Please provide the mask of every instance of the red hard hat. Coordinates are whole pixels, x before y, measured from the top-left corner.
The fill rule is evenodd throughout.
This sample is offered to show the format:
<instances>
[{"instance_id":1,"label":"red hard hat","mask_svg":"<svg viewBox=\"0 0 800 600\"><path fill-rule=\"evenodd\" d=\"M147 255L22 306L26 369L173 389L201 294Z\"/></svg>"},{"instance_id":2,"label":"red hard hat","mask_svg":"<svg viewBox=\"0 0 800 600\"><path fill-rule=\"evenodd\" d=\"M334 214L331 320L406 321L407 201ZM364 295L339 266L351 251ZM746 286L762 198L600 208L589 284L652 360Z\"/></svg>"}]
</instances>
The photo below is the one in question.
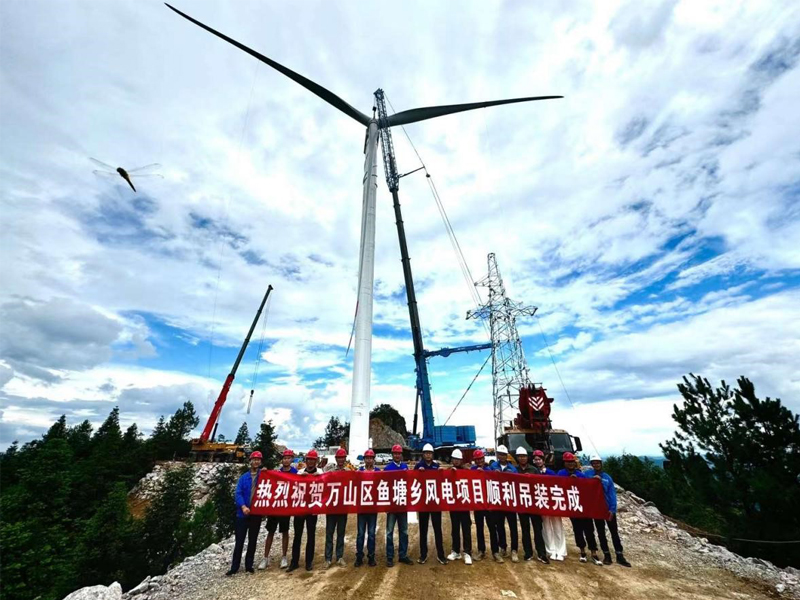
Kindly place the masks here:
<instances>
[{"instance_id":1,"label":"red hard hat","mask_svg":"<svg viewBox=\"0 0 800 600\"><path fill-rule=\"evenodd\" d=\"M252 459L262 459L263 457L261 452L259 451L256 451L252 452L249 458Z\"/></svg>"},{"instance_id":2,"label":"red hard hat","mask_svg":"<svg viewBox=\"0 0 800 600\"><path fill-rule=\"evenodd\" d=\"M283 455L285 457L294 457L294 452L291 450L287 448L288 449L284 450Z\"/></svg>"},{"instance_id":3,"label":"red hard hat","mask_svg":"<svg viewBox=\"0 0 800 600\"><path fill-rule=\"evenodd\" d=\"M543 458L544 456L544 455L543 451L537 449L537 450L534 451L533 454L534 457L538 456Z\"/></svg>"},{"instance_id":4,"label":"red hard hat","mask_svg":"<svg viewBox=\"0 0 800 600\"><path fill-rule=\"evenodd\" d=\"M570 452L564 452L562 456L562 460L565 462L573 461L577 460L574 454Z\"/></svg>"},{"instance_id":5,"label":"red hard hat","mask_svg":"<svg viewBox=\"0 0 800 600\"><path fill-rule=\"evenodd\" d=\"M480 449L476 449L473 454L473 459L484 458L485 456L484 452Z\"/></svg>"},{"instance_id":6,"label":"red hard hat","mask_svg":"<svg viewBox=\"0 0 800 600\"><path fill-rule=\"evenodd\" d=\"M318 454L316 450L312 449L307 453L305 458L310 459L308 458L318 459Z\"/></svg>"},{"instance_id":7,"label":"red hard hat","mask_svg":"<svg viewBox=\"0 0 800 600\"><path fill-rule=\"evenodd\" d=\"M346 457L347 455L347 453L345 449L340 447L336 452L335 455L335 457Z\"/></svg>"},{"instance_id":8,"label":"red hard hat","mask_svg":"<svg viewBox=\"0 0 800 600\"><path fill-rule=\"evenodd\" d=\"M369 449L364 453L364 457L375 457L375 453L374 450L370 449Z\"/></svg>"},{"instance_id":9,"label":"red hard hat","mask_svg":"<svg viewBox=\"0 0 800 600\"><path fill-rule=\"evenodd\" d=\"M394 444L392 448L392 453L401 453L403 452L403 448L398 444Z\"/></svg>"}]
</instances>

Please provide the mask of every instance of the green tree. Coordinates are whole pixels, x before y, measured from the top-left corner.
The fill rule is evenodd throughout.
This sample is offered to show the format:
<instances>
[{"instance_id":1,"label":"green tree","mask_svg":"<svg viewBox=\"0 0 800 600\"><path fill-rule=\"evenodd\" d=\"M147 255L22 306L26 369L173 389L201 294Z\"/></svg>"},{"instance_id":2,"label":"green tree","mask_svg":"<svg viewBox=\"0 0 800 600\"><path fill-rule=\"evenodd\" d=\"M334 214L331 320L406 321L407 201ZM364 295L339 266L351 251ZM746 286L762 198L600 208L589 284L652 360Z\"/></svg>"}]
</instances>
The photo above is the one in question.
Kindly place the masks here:
<instances>
[{"instance_id":1,"label":"green tree","mask_svg":"<svg viewBox=\"0 0 800 600\"><path fill-rule=\"evenodd\" d=\"M743 376L737 380L738 387L732 390L724 381L715 389L706 379L690 374L678 388L684 400L683 406L674 405L673 418L679 427L674 436L661 446L669 465L668 470L674 479L684 484L694 497L721 516L723 533L731 538L778 540L796 539L796 532L800 531L800 513L795 509L800 503L800 488L797 484L797 475L800 471L800 425L797 417L777 399L758 399L753 383ZM731 539L731 549L747 554L758 553L780 564L800 564L800 549L787 548L776 551L764 546L734 544Z\"/></svg>"},{"instance_id":2,"label":"green tree","mask_svg":"<svg viewBox=\"0 0 800 600\"><path fill-rule=\"evenodd\" d=\"M376 418L382 421L385 425L403 436L404 439L408 437L408 433L405 419L395 408L388 404L379 404L370 411L370 419Z\"/></svg>"},{"instance_id":3,"label":"green tree","mask_svg":"<svg viewBox=\"0 0 800 600\"><path fill-rule=\"evenodd\" d=\"M260 429L253 442L251 449L261 451L263 456L262 462L262 466L266 468L275 468L278 463L278 455L275 444L277 437L273 423L270 419L268 422L261 422Z\"/></svg>"},{"instance_id":4,"label":"green tree","mask_svg":"<svg viewBox=\"0 0 800 600\"><path fill-rule=\"evenodd\" d=\"M138 580L129 576L131 558L137 543L134 523L128 508L127 497L127 486L119 481L113 487L83 528L77 546L75 565L79 586L89 586L101 583L106 585L118 580L125 588L137 584Z\"/></svg>"},{"instance_id":5,"label":"green tree","mask_svg":"<svg viewBox=\"0 0 800 600\"><path fill-rule=\"evenodd\" d=\"M348 439L350 426L349 422L342 422L337 416L332 416L329 420L323 435L315 441L315 446L319 447L332 446L339 446Z\"/></svg>"},{"instance_id":6,"label":"green tree","mask_svg":"<svg viewBox=\"0 0 800 600\"><path fill-rule=\"evenodd\" d=\"M230 465L219 469L216 474L214 482L214 491L210 503L215 508L215 530L218 539L226 538L233 533L236 512L235 497L235 487L239 477L243 471L243 467Z\"/></svg>"},{"instance_id":7,"label":"green tree","mask_svg":"<svg viewBox=\"0 0 800 600\"><path fill-rule=\"evenodd\" d=\"M249 434L247 423L243 422L238 431L235 439L234 443L238 445L244 445L253 442Z\"/></svg>"},{"instance_id":8,"label":"green tree","mask_svg":"<svg viewBox=\"0 0 800 600\"><path fill-rule=\"evenodd\" d=\"M168 470L165 475L161 487L147 509L139 531L145 564L150 574L163 574L167 568L184 557L189 540L190 529L187 523L191 518L193 508L192 499L192 484L194 473L191 465Z\"/></svg>"}]
</instances>

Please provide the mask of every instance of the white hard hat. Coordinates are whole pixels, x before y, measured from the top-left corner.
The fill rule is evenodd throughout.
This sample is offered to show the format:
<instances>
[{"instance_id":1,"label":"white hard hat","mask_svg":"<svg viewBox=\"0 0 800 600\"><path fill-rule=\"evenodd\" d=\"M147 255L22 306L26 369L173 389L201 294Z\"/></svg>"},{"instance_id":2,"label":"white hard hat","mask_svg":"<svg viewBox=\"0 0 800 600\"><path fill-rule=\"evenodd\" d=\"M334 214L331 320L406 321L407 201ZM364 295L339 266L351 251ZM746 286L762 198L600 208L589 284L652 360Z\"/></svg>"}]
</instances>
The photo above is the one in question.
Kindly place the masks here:
<instances>
[{"instance_id":1,"label":"white hard hat","mask_svg":"<svg viewBox=\"0 0 800 600\"><path fill-rule=\"evenodd\" d=\"M508 450L506 446L501 444L496 449L496 454L508 454Z\"/></svg>"},{"instance_id":2,"label":"white hard hat","mask_svg":"<svg viewBox=\"0 0 800 600\"><path fill-rule=\"evenodd\" d=\"M596 454L591 456L590 461L591 462L597 461L602 462L602 458L598 455Z\"/></svg>"},{"instance_id":3,"label":"white hard hat","mask_svg":"<svg viewBox=\"0 0 800 600\"><path fill-rule=\"evenodd\" d=\"M519 447L518 447L516 451L516 455L527 455L528 453L527 449L521 446Z\"/></svg>"},{"instance_id":4,"label":"white hard hat","mask_svg":"<svg viewBox=\"0 0 800 600\"><path fill-rule=\"evenodd\" d=\"M425 452L433 452L434 450L433 446L429 443L426 443L423 448L422 451Z\"/></svg>"},{"instance_id":5,"label":"white hard hat","mask_svg":"<svg viewBox=\"0 0 800 600\"><path fill-rule=\"evenodd\" d=\"M462 453L460 449L455 449L451 454L451 458L456 459L463 459L463 457Z\"/></svg>"}]
</instances>

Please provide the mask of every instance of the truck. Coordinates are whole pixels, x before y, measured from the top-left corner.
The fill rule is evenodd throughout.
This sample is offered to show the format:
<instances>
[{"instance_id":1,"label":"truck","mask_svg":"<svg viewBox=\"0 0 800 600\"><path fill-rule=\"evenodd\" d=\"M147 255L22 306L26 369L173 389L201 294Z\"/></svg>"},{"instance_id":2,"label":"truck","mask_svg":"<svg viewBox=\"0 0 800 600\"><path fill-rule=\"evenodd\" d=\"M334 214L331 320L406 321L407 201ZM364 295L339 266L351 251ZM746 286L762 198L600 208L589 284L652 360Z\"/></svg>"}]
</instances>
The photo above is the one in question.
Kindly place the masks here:
<instances>
[{"instance_id":1,"label":"truck","mask_svg":"<svg viewBox=\"0 0 800 600\"><path fill-rule=\"evenodd\" d=\"M568 452L574 453L582 451L582 445L579 437L570 435L567 431L560 429L553 429L550 418L552 399L548 396L545 388L539 383L520 388L518 404L519 411L514 419L503 423L503 432L497 440L497 444L505 445L512 456L518 447L524 447L530 452L540 449L545 455L545 464L555 470L563 468L563 453Z\"/></svg>"}]
</instances>

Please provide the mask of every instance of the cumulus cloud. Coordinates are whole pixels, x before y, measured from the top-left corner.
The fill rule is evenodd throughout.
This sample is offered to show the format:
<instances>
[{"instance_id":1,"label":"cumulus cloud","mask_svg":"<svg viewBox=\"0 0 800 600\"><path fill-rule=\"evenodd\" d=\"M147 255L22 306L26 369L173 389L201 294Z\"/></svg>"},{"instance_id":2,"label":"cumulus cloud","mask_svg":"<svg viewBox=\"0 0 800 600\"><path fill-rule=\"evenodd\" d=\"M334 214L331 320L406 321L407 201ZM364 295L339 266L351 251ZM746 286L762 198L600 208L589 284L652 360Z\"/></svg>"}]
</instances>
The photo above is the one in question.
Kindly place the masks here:
<instances>
[{"instance_id":1,"label":"cumulus cloud","mask_svg":"<svg viewBox=\"0 0 800 600\"><path fill-rule=\"evenodd\" d=\"M457 12L430 3L398 2L380 26L355 6L319 6L299 14L288 5L227 12L211 1L193 4L192 14L319 82L368 113L373 88L383 84L395 109L552 92L566 99L456 115L407 127L438 189L475 280L484 276L487 252L495 251L511 298L539 306L539 323L520 321L520 331L536 379L558 388L538 326L546 333L575 401L593 411L588 419L636 436L638 447L655 451L662 422L640 406L672 397L676 378L690 370L731 378L741 372L797 403L791 326L799 265L800 122L791 118L800 84L800 8L788 2L713 5L669 0L653 5L631 3L537 6L463 2ZM351 359L344 356L355 307L363 134L361 128L280 75L156 5L116 3L101 10L76 5L58 19L41 3L2 3L0 15L7 26L0 41L4 110L0 115L3 230L1 349L4 423L32 433L59 410L25 405L24 400L124 402L145 428L190 397L206 415L268 283L274 285L254 409L247 415L248 383L241 372L224 414L225 433L272 416L283 441L302 448L318 435L330 414L348 415ZM486 341L484 325L463 319L472 302L472 282L463 279L424 174L403 178L400 193L426 344L431 348ZM382 184L378 196L373 399L396 403L410 421L413 410L413 370L402 274L390 201ZM136 196L120 182L93 177L88 156L129 166L160 161L164 180L143 180ZM449 414L478 365L451 356L435 378L437 412ZM455 414L478 427L484 442L491 433L490 386L482 380ZM420 161L399 129L394 140L401 172L415 169Z\"/></svg>"}]
</instances>

